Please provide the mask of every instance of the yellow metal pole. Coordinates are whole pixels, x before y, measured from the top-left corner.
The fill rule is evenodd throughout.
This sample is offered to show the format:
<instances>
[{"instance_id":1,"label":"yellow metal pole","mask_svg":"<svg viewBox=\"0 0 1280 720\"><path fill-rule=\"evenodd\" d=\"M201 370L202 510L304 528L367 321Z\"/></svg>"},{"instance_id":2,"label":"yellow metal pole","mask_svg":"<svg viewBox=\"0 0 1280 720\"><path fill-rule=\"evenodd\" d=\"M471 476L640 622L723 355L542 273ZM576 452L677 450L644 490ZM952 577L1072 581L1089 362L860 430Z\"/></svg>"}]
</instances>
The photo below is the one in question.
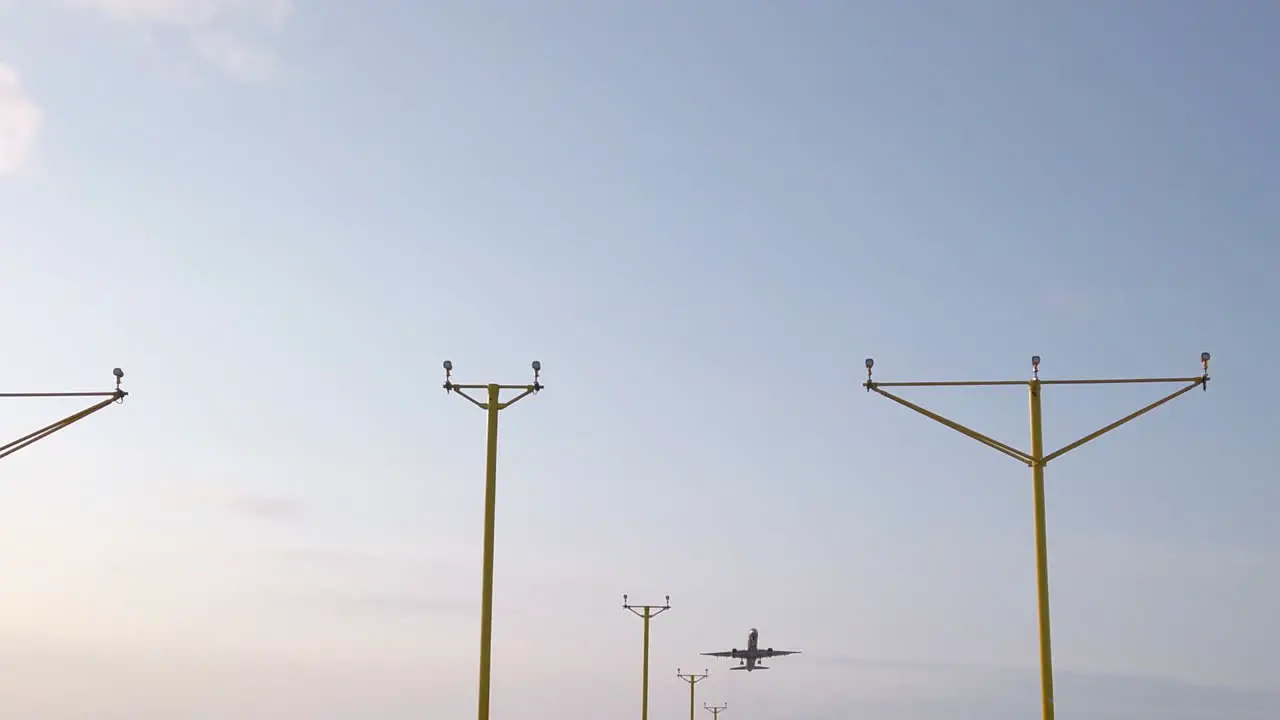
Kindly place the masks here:
<instances>
[{"instance_id":1,"label":"yellow metal pole","mask_svg":"<svg viewBox=\"0 0 1280 720\"><path fill-rule=\"evenodd\" d=\"M863 385L867 392L874 392L1019 461L1032 468L1033 474L1037 571L1037 585L1043 720L1054 720L1054 702L1049 602L1047 541L1044 470L1047 463L1108 433L1198 387L1208 390L1210 353L1204 351L1200 357L1203 373L1196 377L1168 377L1062 380L1041 380L1038 375L1039 356L1032 356L1033 376L1032 380L884 382L877 382L872 379L873 359L865 360L867 378ZM1041 393L1044 385L1089 385L1154 384L1177 383L1185 386L1132 413L1052 452L1046 453L1043 445L1042 406ZM903 387L967 387L1023 385L1028 385L1031 434L1031 453L1023 452L902 398L885 389Z\"/></svg>"},{"instance_id":2,"label":"yellow metal pole","mask_svg":"<svg viewBox=\"0 0 1280 720\"><path fill-rule=\"evenodd\" d=\"M666 596L664 606L653 606L649 605L635 606L628 604L627 600L628 596L623 594L623 607L642 618L643 624L642 692L641 713L641 720L647 720L649 689L650 624L652 619L670 608L670 596Z\"/></svg>"},{"instance_id":3,"label":"yellow metal pole","mask_svg":"<svg viewBox=\"0 0 1280 720\"><path fill-rule=\"evenodd\" d=\"M454 364L446 359L443 364L445 379L443 387L447 393L455 393L487 413L486 480L483 553L480 652L478 692L478 720L488 720L490 707L492 627L493 615L495 526L496 514L496 476L498 448L498 417L500 412L522 399L543 389L540 379L541 362L535 361L531 364L534 373L533 384L521 385L479 384L457 384L450 379ZM473 397L468 391L486 390L486 401L482 402ZM502 390L520 391L505 403L501 399Z\"/></svg>"},{"instance_id":4,"label":"yellow metal pole","mask_svg":"<svg viewBox=\"0 0 1280 720\"><path fill-rule=\"evenodd\" d=\"M717 706L712 706L704 704L704 709L712 713L713 716L713 720L718 720L718 715L722 712L727 708L727 703Z\"/></svg>"},{"instance_id":5,"label":"yellow metal pole","mask_svg":"<svg viewBox=\"0 0 1280 720\"><path fill-rule=\"evenodd\" d=\"M651 609L648 605L643 608L643 644L642 697L642 720L647 720L647 715L649 691L649 669L650 631L650 622L652 618Z\"/></svg>"},{"instance_id":6,"label":"yellow metal pole","mask_svg":"<svg viewBox=\"0 0 1280 720\"><path fill-rule=\"evenodd\" d=\"M709 676L709 670L704 670L704 674L683 674L678 667L676 676L690 685L690 720L695 720L696 706L696 694L695 689L698 682L705 679Z\"/></svg>"},{"instance_id":7,"label":"yellow metal pole","mask_svg":"<svg viewBox=\"0 0 1280 720\"><path fill-rule=\"evenodd\" d=\"M478 720L489 719L490 697L494 562L496 503L496 478L498 421L500 409L500 385L490 383L487 387L488 398L486 403L487 423L486 487L484 526L480 655Z\"/></svg>"},{"instance_id":8,"label":"yellow metal pole","mask_svg":"<svg viewBox=\"0 0 1280 720\"><path fill-rule=\"evenodd\" d=\"M1044 720L1054 720L1054 708L1047 549L1047 528L1044 477L1044 457L1042 424L1041 383L1037 377L1029 382L1029 399L1034 506L1035 545L1036 551L1038 607L1042 699L1042 716Z\"/></svg>"}]
</instances>

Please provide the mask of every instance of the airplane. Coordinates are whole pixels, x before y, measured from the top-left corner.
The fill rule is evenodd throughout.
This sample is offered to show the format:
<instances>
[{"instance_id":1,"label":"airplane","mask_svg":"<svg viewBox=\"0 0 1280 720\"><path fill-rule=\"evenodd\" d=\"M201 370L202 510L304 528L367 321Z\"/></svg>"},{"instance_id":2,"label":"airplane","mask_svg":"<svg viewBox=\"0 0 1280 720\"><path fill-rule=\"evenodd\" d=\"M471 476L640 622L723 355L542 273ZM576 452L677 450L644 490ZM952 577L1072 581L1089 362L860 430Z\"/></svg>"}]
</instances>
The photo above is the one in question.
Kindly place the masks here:
<instances>
[{"instance_id":1,"label":"airplane","mask_svg":"<svg viewBox=\"0 0 1280 720\"><path fill-rule=\"evenodd\" d=\"M733 658L742 660L741 664L730 669L743 670L750 672L756 670L770 669L757 663L762 659L795 654L799 654L800 651L782 651L771 648L758 649L758 629L751 628L748 636L747 649L743 650L733 649L729 651L700 653L705 656L724 657Z\"/></svg>"}]
</instances>

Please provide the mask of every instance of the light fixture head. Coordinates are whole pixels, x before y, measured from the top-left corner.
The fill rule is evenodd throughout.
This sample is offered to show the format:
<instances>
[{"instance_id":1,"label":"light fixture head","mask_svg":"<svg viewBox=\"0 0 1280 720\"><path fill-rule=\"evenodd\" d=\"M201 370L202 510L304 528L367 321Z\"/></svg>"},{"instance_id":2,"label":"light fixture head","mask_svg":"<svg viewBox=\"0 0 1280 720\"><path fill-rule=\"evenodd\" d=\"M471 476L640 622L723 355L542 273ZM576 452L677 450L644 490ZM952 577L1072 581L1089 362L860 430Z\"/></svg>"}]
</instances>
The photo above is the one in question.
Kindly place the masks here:
<instances>
[{"instance_id":1,"label":"light fixture head","mask_svg":"<svg viewBox=\"0 0 1280 720\"><path fill-rule=\"evenodd\" d=\"M872 370L874 363L874 358L867 358L865 361L865 366L867 370Z\"/></svg>"},{"instance_id":2,"label":"light fixture head","mask_svg":"<svg viewBox=\"0 0 1280 720\"><path fill-rule=\"evenodd\" d=\"M447 372L453 370L453 365L451 361L445 360L443 363L443 367Z\"/></svg>"},{"instance_id":3,"label":"light fixture head","mask_svg":"<svg viewBox=\"0 0 1280 720\"><path fill-rule=\"evenodd\" d=\"M1200 358L1203 363L1209 363L1211 356L1209 352L1202 352Z\"/></svg>"},{"instance_id":4,"label":"light fixture head","mask_svg":"<svg viewBox=\"0 0 1280 720\"><path fill-rule=\"evenodd\" d=\"M540 372L541 368L541 364L540 361L534 360L531 365L532 369L536 372Z\"/></svg>"},{"instance_id":5,"label":"light fixture head","mask_svg":"<svg viewBox=\"0 0 1280 720\"><path fill-rule=\"evenodd\" d=\"M113 376L118 379L123 379L124 373L122 369L118 367L115 367L112 372Z\"/></svg>"}]
</instances>

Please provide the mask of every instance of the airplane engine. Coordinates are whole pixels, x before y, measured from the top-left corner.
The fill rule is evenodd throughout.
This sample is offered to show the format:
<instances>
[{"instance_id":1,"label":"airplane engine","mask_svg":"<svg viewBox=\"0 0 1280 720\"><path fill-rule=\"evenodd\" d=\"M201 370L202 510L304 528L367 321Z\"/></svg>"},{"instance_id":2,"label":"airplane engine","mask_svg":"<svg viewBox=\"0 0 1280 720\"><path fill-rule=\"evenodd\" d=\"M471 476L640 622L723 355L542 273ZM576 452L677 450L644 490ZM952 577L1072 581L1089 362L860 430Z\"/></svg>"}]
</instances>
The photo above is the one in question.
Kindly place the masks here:
<instances>
[{"instance_id":1,"label":"airplane engine","mask_svg":"<svg viewBox=\"0 0 1280 720\"><path fill-rule=\"evenodd\" d=\"M771 648L767 648L767 652L769 653L773 653L773 648L769 647Z\"/></svg>"}]
</instances>

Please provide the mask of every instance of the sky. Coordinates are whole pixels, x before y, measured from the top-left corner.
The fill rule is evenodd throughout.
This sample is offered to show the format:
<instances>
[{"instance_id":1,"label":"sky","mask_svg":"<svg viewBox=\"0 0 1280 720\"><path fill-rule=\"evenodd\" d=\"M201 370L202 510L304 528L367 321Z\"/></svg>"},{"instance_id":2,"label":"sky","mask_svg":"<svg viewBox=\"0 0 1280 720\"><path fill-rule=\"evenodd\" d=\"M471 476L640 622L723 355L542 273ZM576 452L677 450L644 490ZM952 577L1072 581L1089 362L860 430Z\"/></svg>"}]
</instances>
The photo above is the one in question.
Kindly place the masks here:
<instances>
[{"instance_id":1,"label":"sky","mask_svg":"<svg viewBox=\"0 0 1280 720\"><path fill-rule=\"evenodd\" d=\"M1280 125L1280 6L1264 0L1211 3L564 1L0 0L0 320L6 338L0 389L11 392L111 389L111 367L123 367L128 399L0 462L0 716L46 720L317 720L469 717L476 705L485 446L485 413L441 389L446 358L458 382L529 383L537 359L547 389L501 412L492 708L495 720L638 716L643 626L621 603L672 603L652 624L650 718L684 717L690 696L675 672L711 670L695 702L729 703L722 720L1037 718L1039 700L1032 487L1027 467L860 387L869 356L878 380L1027 379L1036 353L1042 378L1198 376L1200 352L1212 352L1211 383L1049 464L1046 470L1055 697L1059 718L1271 720L1280 714L1280 532L1272 450L1280 391L1264 372L1277 352ZM1046 387L1045 445L1054 450L1179 387ZM1029 447L1025 389L905 389L901 395L1022 449ZM85 406L84 399L3 400L0 432L14 439ZM697 653L742 647L754 626L763 646L804 651L751 675Z\"/></svg>"}]
</instances>

